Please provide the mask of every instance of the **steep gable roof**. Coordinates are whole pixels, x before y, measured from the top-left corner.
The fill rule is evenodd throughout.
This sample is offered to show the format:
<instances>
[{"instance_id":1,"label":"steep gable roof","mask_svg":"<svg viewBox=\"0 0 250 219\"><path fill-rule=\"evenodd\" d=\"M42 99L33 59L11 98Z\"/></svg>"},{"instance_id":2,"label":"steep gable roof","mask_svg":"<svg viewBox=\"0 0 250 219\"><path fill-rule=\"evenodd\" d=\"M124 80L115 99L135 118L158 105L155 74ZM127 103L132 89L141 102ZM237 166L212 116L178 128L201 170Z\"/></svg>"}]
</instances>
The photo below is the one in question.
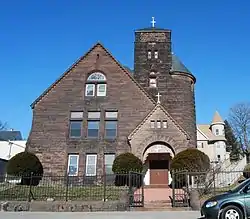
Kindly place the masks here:
<instances>
[{"instance_id":1,"label":"steep gable roof","mask_svg":"<svg viewBox=\"0 0 250 219\"><path fill-rule=\"evenodd\" d=\"M200 125L197 125L197 127L202 133L206 135L209 141L224 141L226 140L224 136L217 136L213 134L211 128L210 130L210 125L204 124Z\"/></svg>"},{"instance_id":2,"label":"steep gable roof","mask_svg":"<svg viewBox=\"0 0 250 219\"><path fill-rule=\"evenodd\" d=\"M203 131L205 130L202 131L199 127L199 125L197 125L197 130L205 139L209 140L209 138Z\"/></svg>"},{"instance_id":3,"label":"steep gable roof","mask_svg":"<svg viewBox=\"0 0 250 219\"><path fill-rule=\"evenodd\" d=\"M67 75L83 60L97 47L100 46L113 60L123 71L136 85L153 103L156 103L154 99L149 95L133 77L131 74L131 72L129 72L127 68L126 68L118 62L108 50L99 42L97 42L86 54L82 56L60 76L57 80L40 95L31 105L32 110L38 102L42 100L42 98L46 95L55 87L56 87L59 82Z\"/></svg>"},{"instance_id":4,"label":"steep gable roof","mask_svg":"<svg viewBox=\"0 0 250 219\"><path fill-rule=\"evenodd\" d=\"M185 135L188 140L190 139L190 137L188 133L181 127L167 111L162 105L157 103L157 104L151 111L144 119L131 133L128 137L128 139L131 139L133 135L135 135L149 118L159 107L167 116L180 131Z\"/></svg>"}]
</instances>

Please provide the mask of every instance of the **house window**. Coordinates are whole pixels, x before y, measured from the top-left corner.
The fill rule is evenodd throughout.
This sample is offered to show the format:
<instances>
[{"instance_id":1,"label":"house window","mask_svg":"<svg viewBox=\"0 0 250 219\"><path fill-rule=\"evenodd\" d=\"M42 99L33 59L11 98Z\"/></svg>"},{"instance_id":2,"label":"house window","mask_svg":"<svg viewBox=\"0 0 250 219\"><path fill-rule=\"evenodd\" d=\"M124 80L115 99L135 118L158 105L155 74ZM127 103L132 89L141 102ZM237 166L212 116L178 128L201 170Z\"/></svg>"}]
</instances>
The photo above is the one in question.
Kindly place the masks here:
<instances>
[{"instance_id":1,"label":"house window","mask_svg":"<svg viewBox=\"0 0 250 219\"><path fill-rule=\"evenodd\" d=\"M77 176L78 174L79 159L79 155L73 154L69 154L68 157L68 175L71 176Z\"/></svg>"},{"instance_id":2,"label":"house window","mask_svg":"<svg viewBox=\"0 0 250 219\"><path fill-rule=\"evenodd\" d=\"M108 174L113 174L112 168L115 157L115 154L105 154L104 157L105 173L105 174L110 175Z\"/></svg>"},{"instance_id":3,"label":"house window","mask_svg":"<svg viewBox=\"0 0 250 219\"><path fill-rule=\"evenodd\" d=\"M152 57L151 51L148 51L148 59L151 59Z\"/></svg>"},{"instance_id":4,"label":"house window","mask_svg":"<svg viewBox=\"0 0 250 219\"><path fill-rule=\"evenodd\" d=\"M204 148L204 143L202 141L201 146L201 148Z\"/></svg>"},{"instance_id":5,"label":"house window","mask_svg":"<svg viewBox=\"0 0 250 219\"><path fill-rule=\"evenodd\" d=\"M152 120L150 123L150 126L151 128L155 128L155 121Z\"/></svg>"},{"instance_id":6,"label":"house window","mask_svg":"<svg viewBox=\"0 0 250 219\"><path fill-rule=\"evenodd\" d=\"M155 59L158 59L158 51L155 51L154 54Z\"/></svg>"},{"instance_id":7,"label":"house window","mask_svg":"<svg viewBox=\"0 0 250 219\"><path fill-rule=\"evenodd\" d=\"M156 78L150 78L149 81L149 86L151 87L155 87L153 88L157 87L156 80Z\"/></svg>"},{"instance_id":8,"label":"house window","mask_svg":"<svg viewBox=\"0 0 250 219\"><path fill-rule=\"evenodd\" d=\"M85 96L95 96L95 84L86 84Z\"/></svg>"},{"instance_id":9,"label":"house window","mask_svg":"<svg viewBox=\"0 0 250 219\"><path fill-rule=\"evenodd\" d=\"M99 136L99 132L100 116L100 112L88 112L88 132L87 134L88 138L98 138Z\"/></svg>"},{"instance_id":10,"label":"house window","mask_svg":"<svg viewBox=\"0 0 250 219\"><path fill-rule=\"evenodd\" d=\"M94 72L96 73L92 73L87 79L87 81L85 89L85 96L106 96L107 85L106 84L106 79L105 75L99 72Z\"/></svg>"},{"instance_id":11,"label":"house window","mask_svg":"<svg viewBox=\"0 0 250 219\"><path fill-rule=\"evenodd\" d=\"M97 96L106 96L106 84L98 84L97 87Z\"/></svg>"},{"instance_id":12,"label":"house window","mask_svg":"<svg viewBox=\"0 0 250 219\"><path fill-rule=\"evenodd\" d=\"M157 121L157 128L161 128L161 121Z\"/></svg>"},{"instance_id":13,"label":"house window","mask_svg":"<svg viewBox=\"0 0 250 219\"><path fill-rule=\"evenodd\" d=\"M96 176L97 159L97 154L87 154L86 159L86 176Z\"/></svg>"},{"instance_id":14,"label":"house window","mask_svg":"<svg viewBox=\"0 0 250 219\"><path fill-rule=\"evenodd\" d=\"M219 135L219 129L214 130L216 131L216 135Z\"/></svg>"},{"instance_id":15,"label":"house window","mask_svg":"<svg viewBox=\"0 0 250 219\"><path fill-rule=\"evenodd\" d=\"M118 112L116 111L106 111L105 114L105 138L108 139L115 139L117 135L117 122Z\"/></svg>"},{"instance_id":16,"label":"house window","mask_svg":"<svg viewBox=\"0 0 250 219\"><path fill-rule=\"evenodd\" d=\"M221 158L220 155L217 155L217 158L220 163Z\"/></svg>"},{"instance_id":17,"label":"house window","mask_svg":"<svg viewBox=\"0 0 250 219\"><path fill-rule=\"evenodd\" d=\"M70 115L70 124L69 126L70 130L69 132L70 138L80 138L82 134L82 124L83 116L83 112L71 112Z\"/></svg>"},{"instance_id":18,"label":"house window","mask_svg":"<svg viewBox=\"0 0 250 219\"><path fill-rule=\"evenodd\" d=\"M163 121L163 128L167 128L167 121Z\"/></svg>"}]
</instances>

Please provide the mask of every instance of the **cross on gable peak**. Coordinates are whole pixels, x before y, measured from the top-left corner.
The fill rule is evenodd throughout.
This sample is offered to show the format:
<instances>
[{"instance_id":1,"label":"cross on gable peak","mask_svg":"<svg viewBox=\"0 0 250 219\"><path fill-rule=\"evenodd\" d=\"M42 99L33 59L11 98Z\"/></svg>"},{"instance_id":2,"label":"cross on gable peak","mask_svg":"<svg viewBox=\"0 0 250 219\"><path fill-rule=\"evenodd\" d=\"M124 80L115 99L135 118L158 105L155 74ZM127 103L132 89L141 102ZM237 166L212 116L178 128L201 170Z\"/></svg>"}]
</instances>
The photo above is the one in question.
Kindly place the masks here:
<instances>
[{"instance_id":1,"label":"cross on gable peak","mask_svg":"<svg viewBox=\"0 0 250 219\"><path fill-rule=\"evenodd\" d=\"M157 104L160 104L160 98L161 96L159 92L158 92L156 96L157 98Z\"/></svg>"}]
</instances>

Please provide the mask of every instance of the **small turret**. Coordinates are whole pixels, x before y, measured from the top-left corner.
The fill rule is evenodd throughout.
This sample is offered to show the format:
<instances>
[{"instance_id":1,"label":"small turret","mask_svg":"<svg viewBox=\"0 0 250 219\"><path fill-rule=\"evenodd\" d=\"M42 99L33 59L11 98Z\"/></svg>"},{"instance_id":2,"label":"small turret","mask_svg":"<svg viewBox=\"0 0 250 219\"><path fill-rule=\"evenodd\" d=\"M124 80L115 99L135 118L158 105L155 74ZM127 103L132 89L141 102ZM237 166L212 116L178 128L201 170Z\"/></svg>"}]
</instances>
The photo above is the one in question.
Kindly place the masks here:
<instances>
[{"instance_id":1,"label":"small turret","mask_svg":"<svg viewBox=\"0 0 250 219\"><path fill-rule=\"evenodd\" d=\"M218 112L219 111L216 111L213 118L211 125L211 127L212 133L216 136L225 136L225 133L224 128L225 124L222 118Z\"/></svg>"}]
</instances>

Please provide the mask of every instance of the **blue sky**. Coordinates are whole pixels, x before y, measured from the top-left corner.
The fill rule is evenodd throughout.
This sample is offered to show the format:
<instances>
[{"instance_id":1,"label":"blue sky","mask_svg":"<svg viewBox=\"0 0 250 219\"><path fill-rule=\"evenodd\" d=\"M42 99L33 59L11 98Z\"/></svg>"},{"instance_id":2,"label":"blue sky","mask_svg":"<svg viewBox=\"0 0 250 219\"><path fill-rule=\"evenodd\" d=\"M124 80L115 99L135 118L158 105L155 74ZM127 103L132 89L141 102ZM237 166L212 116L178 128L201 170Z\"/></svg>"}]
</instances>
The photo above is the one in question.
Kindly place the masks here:
<instances>
[{"instance_id":1,"label":"blue sky","mask_svg":"<svg viewBox=\"0 0 250 219\"><path fill-rule=\"evenodd\" d=\"M196 92L197 123L207 123L211 121L214 111L218 110L225 119L229 109L235 103L249 100L250 64L250 1L242 0L212 0L208 1L190 0L175 0L170 1L162 0L155 1L143 0L129 1L108 0L104 1L96 0L78 0L70 1L62 0L24 1L10 0L0 2L0 72L1 76L0 115L0 120L8 123L10 128L20 130L25 138L27 138L31 127L32 115L30 104L76 60L98 41L102 42L121 63L133 68L134 29L150 26L151 17L155 16L157 27L168 28L172 30L173 51L193 73L197 77Z\"/></svg>"}]
</instances>

